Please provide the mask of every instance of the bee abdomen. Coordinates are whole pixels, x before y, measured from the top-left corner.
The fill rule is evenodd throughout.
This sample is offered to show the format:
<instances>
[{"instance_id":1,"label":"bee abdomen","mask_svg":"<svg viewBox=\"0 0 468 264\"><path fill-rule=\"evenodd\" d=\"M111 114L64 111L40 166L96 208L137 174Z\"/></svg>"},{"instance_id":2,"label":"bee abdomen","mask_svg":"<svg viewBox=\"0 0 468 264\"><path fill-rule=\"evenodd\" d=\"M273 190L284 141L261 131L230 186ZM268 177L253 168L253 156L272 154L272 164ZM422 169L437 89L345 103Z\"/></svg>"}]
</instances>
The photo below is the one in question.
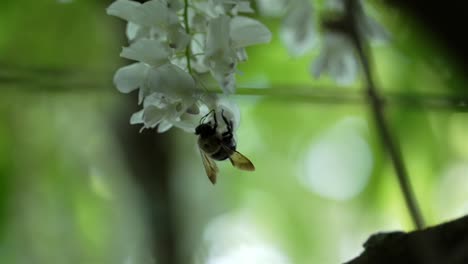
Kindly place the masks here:
<instances>
[{"instance_id":1,"label":"bee abdomen","mask_svg":"<svg viewBox=\"0 0 468 264\"><path fill-rule=\"evenodd\" d=\"M234 138L225 138L221 144L224 146L222 147L221 147L210 155L211 157L212 158L216 160L224 160L230 157L236 149L236 142L232 139Z\"/></svg>"},{"instance_id":2,"label":"bee abdomen","mask_svg":"<svg viewBox=\"0 0 468 264\"><path fill-rule=\"evenodd\" d=\"M228 150L224 148L220 148L218 151L210 155L212 159L218 160L220 161L225 160L231 156L233 152L232 150Z\"/></svg>"}]
</instances>

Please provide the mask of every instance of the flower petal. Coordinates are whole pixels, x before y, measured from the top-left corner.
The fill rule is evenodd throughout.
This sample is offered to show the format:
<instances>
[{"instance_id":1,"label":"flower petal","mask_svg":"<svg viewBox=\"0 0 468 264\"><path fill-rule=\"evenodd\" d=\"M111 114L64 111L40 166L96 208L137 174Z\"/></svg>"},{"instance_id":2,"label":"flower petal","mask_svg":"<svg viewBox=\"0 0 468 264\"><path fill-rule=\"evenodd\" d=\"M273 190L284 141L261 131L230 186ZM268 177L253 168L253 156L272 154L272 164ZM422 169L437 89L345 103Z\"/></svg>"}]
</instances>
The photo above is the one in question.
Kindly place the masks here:
<instances>
[{"instance_id":1,"label":"flower petal","mask_svg":"<svg viewBox=\"0 0 468 264\"><path fill-rule=\"evenodd\" d=\"M175 12L181 10L184 6L184 5L181 0L166 0L168 8L173 11Z\"/></svg>"},{"instance_id":2,"label":"flower petal","mask_svg":"<svg viewBox=\"0 0 468 264\"><path fill-rule=\"evenodd\" d=\"M358 21L358 25L360 29L371 41L379 43L384 43L389 42L391 38L391 34L380 24L374 19L371 17L364 14Z\"/></svg>"},{"instance_id":3,"label":"flower petal","mask_svg":"<svg viewBox=\"0 0 468 264\"><path fill-rule=\"evenodd\" d=\"M251 8L250 3L249 1L238 1L235 6L231 9L231 14L232 14L237 17L238 13L254 13L254 10Z\"/></svg>"},{"instance_id":4,"label":"flower petal","mask_svg":"<svg viewBox=\"0 0 468 264\"><path fill-rule=\"evenodd\" d=\"M257 0L256 3L257 9L258 9L261 16L275 17L279 17L283 16L288 2L288 0Z\"/></svg>"},{"instance_id":5,"label":"flower petal","mask_svg":"<svg viewBox=\"0 0 468 264\"><path fill-rule=\"evenodd\" d=\"M292 3L284 19L280 32L280 37L287 48L289 53L294 56L298 56L302 55L314 47L316 43L316 37L315 22L313 18L313 8L308 0L297 0Z\"/></svg>"},{"instance_id":6,"label":"flower petal","mask_svg":"<svg viewBox=\"0 0 468 264\"><path fill-rule=\"evenodd\" d=\"M126 35L128 39L130 42L141 38L149 38L150 36L150 27L144 26L139 25L132 22L128 22L127 24L126 31Z\"/></svg>"},{"instance_id":7,"label":"flower petal","mask_svg":"<svg viewBox=\"0 0 468 264\"><path fill-rule=\"evenodd\" d=\"M149 127L154 128L157 124L161 122L161 121L164 117L166 113L163 109L160 109L155 106L150 105L150 106L144 108L143 117L144 122L146 127Z\"/></svg>"},{"instance_id":8,"label":"flower petal","mask_svg":"<svg viewBox=\"0 0 468 264\"><path fill-rule=\"evenodd\" d=\"M257 44L266 43L271 42L271 33L267 27L258 21L247 17L239 16L233 17L230 22L230 36L233 42L232 47L235 48L239 48Z\"/></svg>"},{"instance_id":9,"label":"flower petal","mask_svg":"<svg viewBox=\"0 0 468 264\"><path fill-rule=\"evenodd\" d=\"M205 28L207 24L207 17L203 15L200 13L195 13L191 18L191 27L192 31L198 32L202 32L205 31Z\"/></svg>"},{"instance_id":10,"label":"flower petal","mask_svg":"<svg viewBox=\"0 0 468 264\"><path fill-rule=\"evenodd\" d=\"M161 109L167 107L168 103L164 94L156 92L144 97L143 107L145 107L145 108L151 105Z\"/></svg>"},{"instance_id":11,"label":"flower petal","mask_svg":"<svg viewBox=\"0 0 468 264\"><path fill-rule=\"evenodd\" d=\"M149 67L142 63L136 63L120 68L115 74L113 80L116 87L120 92L125 93L129 93L134 90L138 88L143 82L147 71Z\"/></svg>"},{"instance_id":12,"label":"flower petal","mask_svg":"<svg viewBox=\"0 0 468 264\"><path fill-rule=\"evenodd\" d=\"M250 3L250 1L241 1L237 4L238 12L248 13L252 13L255 11L251 8Z\"/></svg>"},{"instance_id":13,"label":"flower petal","mask_svg":"<svg viewBox=\"0 0 468 264\"><path fill-rule=\"evenodd\" d=\"M159 67L154 67L149 70L144 83L143 87L145 95L155 92L163 93L170 97L176 97L191 96L195 93L199 92L195 85L195 82L190 74L178 67L172 64L166 64Z\"/></svg>"},{"instance_id":14,"label":"flower petal","mask_svg":"<svg viewBox=\"0 0 468 264\"><path fill-rule=\"evenodd\" d=\"M154 1L148 1L142 4L141 7L144 16L148 18L151 22L150 26L162 27L179 22L177 14L172 10L168 8L167 4L162 1L152 0Z\"/></svg>"},{"instance_id":15,"label":"flower petal","mask_svg":"<svg viewBox=\"0 0 468 264\"><path fill-rule=\"evenodd\" d=\"M246 48L241 48L236 51L237 59L242 62L247 60L248 59L248 55L245 49Z\"/></svg>"},{"instance_id":16,"label":"flower petal","mask_svg":"<svg viewBox=\"0 0 468 264\"><path fill-rule=\"evenodd\" d=\"M112 15L123 19L129 21L136 22L140 20L141 13L139 9L141 5L141 4L133 1L125 0L118 0L114 2L106 9L106 11L108 15Z\"/></svg>"},{"instance_id":17,"label":"flower petal","mask_svg":"<svg viewBox=\"0 0 468 264\"><path fill-rule=\"evenodd\" d=\"M168 9L167 5L160 1L149 1L142 4L133 1L125 0L118 0L113 3L107 8L107 14L111 15L116 16L123 19L143 26L147 26L162 27L171 23L174 23L178 21L176 13Z\"/></svg>"},{"instance_id":18,"label":"flower petal","mask_svg":"<svg viewBox=\"0 0 468 264\"><path fill-rule=\"evenodd\" d=\"M344 53L339 57L335 57L333 61L330 61L328 69L331 78L332 78L339 84L343 85L347 85L352 83L356 80L358 73L359 65L357 61L356 56L352 53Z\"/></svg>"},{"instance_id":19,"label":"flower petal","mask_svg":"<svg viewBox=\"0 0 468 264\"><path fill-rule=\"evenodd\" d=\"M216 116L220 130L225 132L226 126L224 121L220 122L223 119L222 114L229 121L233 122L233 130L235 131L239 125L240 121L240 111L238 106L235 102L228 100L226 96L222 96L217 94L206 94L202 96L202 100L207 107L205 114L212 110L215 110ZM206 120L209 121L213 118L210 114L210 120Z\"/></svg>"},{"instance_id":20,"label":"flower petal","mask_svg":"<svg viewBox=\"0 0 468 264\"><path fill-rule=\"evenodd\" d=\"M324 43L320 55L314 62L312 66L312 74L316 77L327 71L331 78L335 80L338 84L345 85L350 84L356 80L359 68L359 64L355 54L353 46L348 37L340 33L326 32L324 36Z\"/></svg>"},{"instance_id":21,"label":"flower petal","mask_svg":"<svg viewBox=\"0 0 468 264\"><path fill-rule=\"evenodd\" d=\"M139 39L128 47L124 47L120 55L122 57L133 60L147 63L153 66L158 66L163 64L168 61L169 52L166 46L163 45L160 41L152 39Z\"/></svg>"},{"instance_id":22,"label":"flower petal","mask_svg":"<svg viewBox=\"0 0 468 264\"><path fill-rule=\"evenodd\" d=\"M159 124L157 130L158 133L163 133L167 131L173 126L172 123L169 122L165 120L162 120Z\"/></svg>"},{"instance_id":23,"label":"flower petal","mask_svg":"<svg viewBox=\"0 0 468 264\"><path fill-rule=\"evenodd\" d=\"M210 20L208 24L207 35L205 49L205 56L209 58L217 54L222 53L230 49L229 40L229 28L230 30L229 23L230 19L227 15L222 15L218 17Z\"/></svg>"},{"instance_id":24,"label":"flower petal","mask_svg":"<svg viewBox=\"0 0 468 264\"><path fill-rule=\"evenodd\" d=\"M190 41L190 37L179 24L171 25L168 29L167 37L169 44L169 46L177 51L181 51L185 49Z\"/></svg>"},{"instance_id":25,"label":"flower petal","mask_svg":"<svg viewBox=\"0 0 468 264\"><path fill-rule=\"evenodd\" d=\"M192 122L185 120L180 120L182 121L177 121L173 123L174 126L183 130L186 132L191 133L195 133L195 129L198 124L198 122Z\"/></svg>"},{"instance_id":26,"label":"flower petal","mask_svg":"<svg viewBox=\"0 0 468 264\"><path fill-rule=\"evenodd\" d=\"M126 35L127 37L130 41L136 38L141 27L141 26L132 22L128 22L126 28Z\"/></svg>"},{"instance_id":27,"label":"flower petal","mask_svg":"<svg viewBox=\"0 0 468 264\"><path fill-rule=\"evenodd\" d=\"M196 103L193 104L187 108L186 113L193 115L198 115L200 112L199 105Z\"/></svg>"},{"instance_id":28,"label":"flower petal","mask_svg":"<svg viewBox=\"0 0 468 264\"><path fill-rule=\"evenodd\" d=\"M323 71L325 71L327 67L328 61L328 56L326 53L326 51L322 51L319 55L313 62L311 66L311 73L315 78L319 78Z\"/></svg>"},{"instance_id":29,"label":"flower petal","mask_svg":"<svg viewBox=\"0 0 468 264\"><path fill-rule=\"evenodd\" d=\"M214 77L221 87L225 94L234 94L235 92L236 79L235 72L229 73L216 72L212 72L213 77Z\"/></svg>"},{"instance_id":30,"label":"flower petal","mask_svg":"<svg viewBox=\"0 0 468 264\"><path fill-rule=\"evenodd\" d=\"M234 131L238 128L240 121L240 111L238 106L235 102L231 101L230 101L224 97L219 97L217 104L216 112L218 121L219 120L223 120L222 115L229 121L233 123L233 131Z\"/></svg>"},{"instance_id":31,"label":"flower petal","mask_svg":"<svg viewBox=\"0 0 468 264\"><path fill-rule=\"evenodd\" d=\"M141 110L132 114L132 115L130 119L130 124L139 124L144 123L143 117L144 109Z\"/></svg>"}]
</instances>

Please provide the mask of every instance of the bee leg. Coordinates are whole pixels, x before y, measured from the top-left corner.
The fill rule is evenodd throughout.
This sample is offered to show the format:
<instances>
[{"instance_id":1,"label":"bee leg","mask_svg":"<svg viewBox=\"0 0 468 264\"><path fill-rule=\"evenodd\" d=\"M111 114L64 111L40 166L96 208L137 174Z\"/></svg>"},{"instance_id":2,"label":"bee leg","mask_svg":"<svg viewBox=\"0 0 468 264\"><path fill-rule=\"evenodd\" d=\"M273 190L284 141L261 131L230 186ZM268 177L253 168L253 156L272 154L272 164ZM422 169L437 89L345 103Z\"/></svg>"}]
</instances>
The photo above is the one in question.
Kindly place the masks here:
<instances>
[{"instance_id":1,"label":"bee leg","mask_svg":"<svg viewBox=\"0 0 468 264\"><path fill-rule=\"evenodd\" d=\"M224 114L224 110L223 108L221 115L223 120L227 126L229 134L230 133L232 133L233 127L232 121L228 121Z\"/></svg>"},{"instance_id":2,"label":"bee leg","mask_svg":"<svg viewBox=\"0 0 468 264\"><path fill-rule=\"evenodd\" d=\"M227 146L232 150L235 150L236 146L233 137L232 128L233 130L232 120L230 123L224 115L224 111L222 111L221 115L223 119L227 126L227 131L226 131L221 134L223 143Z\"/></svg>"},{"instance_id":3,"label":"bee leg","mask_svg":"<svg viewBox=\"0 0 468 264\"><path fill-rule=\"evenodd\" d=\"M223 138L228 139L233 137L232 132L228 131L224 132L223 131L222 136Z\"/></svg>"},{"instance_id":4,"label":"bee leg","mask_svg":"<svg viewBox=\"0 0 468 264\"><path fill-rule=\"evenodd\" d=\"M200 119L200 124L204 123L207 117L215 111L213 108L212 110L211 110L205 115Z\"/></svg>"},{"instance_id":5,"label":"bee leg","mask_svg":"<svg viewBox=\"0 0 468 264\"><path fill-rule=\"evenodd\" d=\"M224 114L224 110L223 109L221 115L223 120L227 126L227 131L222 133L222 139L224 143L232 149L235 149L235 144L233 138L233 133L232 135L233 130L233 126L232 121L228 121Z\"/></svg>"},{"instance_id":6,"label":"bee leg","mask_svg":"<svg viewBox=\"0 0 468 264\"><path fill-rule=\"evenodd\" d=\"M214 130L216 131L218 123L217 120L216 113L215 111L213 115L214 121Z\"/></svg>"}]
</instances>

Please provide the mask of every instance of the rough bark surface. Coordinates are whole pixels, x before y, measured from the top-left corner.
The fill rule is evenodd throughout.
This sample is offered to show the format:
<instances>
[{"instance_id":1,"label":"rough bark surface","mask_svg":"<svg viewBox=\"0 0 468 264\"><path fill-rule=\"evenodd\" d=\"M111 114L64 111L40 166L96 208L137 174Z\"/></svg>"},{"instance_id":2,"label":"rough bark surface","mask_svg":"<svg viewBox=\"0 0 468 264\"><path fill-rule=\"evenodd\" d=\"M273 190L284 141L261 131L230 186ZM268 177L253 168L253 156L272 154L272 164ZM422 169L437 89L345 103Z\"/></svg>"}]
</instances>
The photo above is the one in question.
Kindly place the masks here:
<instances>
[{"instance_id":1,"label":"rough bark surface","mask_svg":"<svg viewBox=\"0 0 468 264\"><path fill-rule=\"evenodd\" d=\"M406 233L404 232L398 232L380 233L372 235L363 245L365 249L361 255L345 264L388 264L392 263L405 264L468 264L468 215L459 219L432 227L423 230Z\"/></svg>"}]
</instances>

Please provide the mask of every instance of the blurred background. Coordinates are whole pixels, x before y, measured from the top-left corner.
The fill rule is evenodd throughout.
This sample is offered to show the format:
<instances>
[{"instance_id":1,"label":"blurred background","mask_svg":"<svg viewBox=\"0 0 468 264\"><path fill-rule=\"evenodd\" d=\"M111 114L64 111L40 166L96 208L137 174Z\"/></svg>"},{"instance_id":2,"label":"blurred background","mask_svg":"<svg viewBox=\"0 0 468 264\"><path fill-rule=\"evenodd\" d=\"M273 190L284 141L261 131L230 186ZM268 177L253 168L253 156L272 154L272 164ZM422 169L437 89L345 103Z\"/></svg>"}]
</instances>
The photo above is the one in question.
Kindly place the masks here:
<instances>
[{"instance_id":1,"label":"blurred background","mask_svg":"<svg viewBox=\"0 0 468 264\"><path fill-rule=\"evenodd\" d=\"M360 83L347 87L337 87L330 78L312 79L309 72L310 63L319 53L315 50L300 58L290 58L278 35L281 19L257 17L273 31L273 43L249 49L249 60L241 65L238 80L239 94L234 98L241 108L242 118L238 134L238 150L252 160L256 167L255 173L238 171L227 162L221 162L218 182L214 187L206 177L196 144L196 136L174 129L162 135L148 129L139 134L140 127L129 125L130 115L138 109L136 95L121 95L112 85L114 71L129 62L119 58L120 48L126 44L123 21L106 15L104 10L112 1L84 0L1 0L0 8L0 263L111 263L115 264L190 263L226 264L231 263L341 263L358 255L370 234L380 231L413 230L392 166L384 152ZM385 110L393 135L399 142L415 192L428 226L468 214L468 95L463 53L459 54L454 40L439 34L443 29L427 26L425 16L412 13L412 7L400 7L397 1L370 1L379 21L392 33L392 43L372 46L374 71L379 90L388 99Z\"/></svg>"}]
</instances>

